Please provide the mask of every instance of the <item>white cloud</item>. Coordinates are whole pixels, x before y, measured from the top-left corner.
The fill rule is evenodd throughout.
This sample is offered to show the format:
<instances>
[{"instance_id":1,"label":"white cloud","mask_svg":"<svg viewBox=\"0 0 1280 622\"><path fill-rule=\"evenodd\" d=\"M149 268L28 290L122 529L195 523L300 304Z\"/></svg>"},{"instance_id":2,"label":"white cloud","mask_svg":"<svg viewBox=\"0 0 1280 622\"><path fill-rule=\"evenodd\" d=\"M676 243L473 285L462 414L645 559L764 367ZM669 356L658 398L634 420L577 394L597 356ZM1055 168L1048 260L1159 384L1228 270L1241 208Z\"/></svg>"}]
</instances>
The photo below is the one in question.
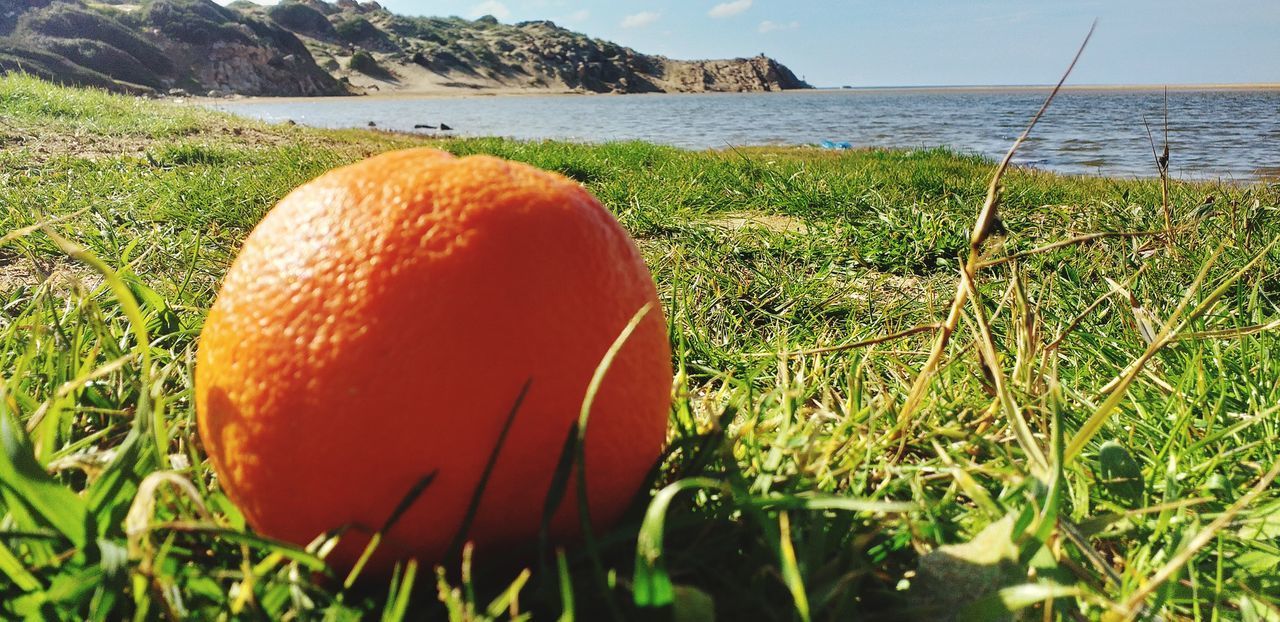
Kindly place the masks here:
<instances>
[{"instance_id":1,"label":"white cloud","mask_svg":"<svg viewBox=\"0 0 1280 622\"><path fill-rule=\"evenodd\" d=\"M511 16L511 12L506 5L496 0L487 0L475 6L469 11L469 17L476 18L486 15L491 15L496 18L501 19L509 19Z\"/></svg>"},{"instance_id":2,"label":"white cloud","mask_svg":"<svg viewBox=\"0 0 1280 622\"><path fill-rule=\"evenodd\" d=\"M725 18L737 15L751 8L754 0L733 0L731 1L718 4L708 11L707 16L714 18Z\"/></svg>"},{"instance_id":3,"label":"white cloud","mask_svg":"<svg viewBox=\"0 0 1280 622\"><path fill-rule=\"evenodd\" d=\"M787 23L780 23L767 20L761 22L758 28L760 33L767 33L776 31L793 30L798 29L800 25L798 22L794 21Z\"/></svg>"},{"instance_id":4,"label":"white cloud","mask_svg":"<svg viewBox=\"0 0 1280 622\"><path fill-rule=\"evenodd\" d=\"M651 25L660 19L661 15L659 12L646 11L644 12L628 15L622 20L621 25L624 28L642 28Z\"/></svg>"}]
</instances>

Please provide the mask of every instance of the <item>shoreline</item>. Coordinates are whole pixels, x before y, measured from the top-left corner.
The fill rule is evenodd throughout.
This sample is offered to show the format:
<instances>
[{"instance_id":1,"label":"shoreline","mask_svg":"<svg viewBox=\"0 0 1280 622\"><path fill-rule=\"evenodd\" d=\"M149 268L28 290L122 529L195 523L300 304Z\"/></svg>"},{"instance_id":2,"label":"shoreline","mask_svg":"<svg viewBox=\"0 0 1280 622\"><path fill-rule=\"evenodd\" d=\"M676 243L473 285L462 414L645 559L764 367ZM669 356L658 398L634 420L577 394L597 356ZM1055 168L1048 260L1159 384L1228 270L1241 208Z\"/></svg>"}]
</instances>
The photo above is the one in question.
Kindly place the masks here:
<instances>
[{"instance_id":1,"label":"shoreline","mask_svg":"<svg viewBox=\"0 0 1280 622\"><path fill-rule=\"evenodd\" d=\"M445 89L405 90L345 95L315 96L242 96L222 97L188 96L183 101L201 104L223 104L286 103L292 101L343 100L351 99L372 100L455 99L504 97L544 97L583 96L587 97L680 96L708 96L802 94L829 93L867 94L900 93L965 93L1046 92L1052 89L1053 85L957 85L953 86L893 86L825 87L776 91L727 92L609 93L601 93L554 89ZM1161 92L1167 88L1171 93L1206 92L1280 92L1280 83L1223 83L1213 84L1064 85L1062 92L1113 92Z\"/></svg>"},{"instance_id":2,"label":"shoreline","mask_svg":"<svg viewBox=\"0 0 1280 622\"><path fill-rule=\"evenodd\" d=\"M570 90L542 89L499 89L485 90L443 89L441 90L405 91L393 91L358 94L318 96L240 96L220 97L192 96L181 98L183 102L206 105L213 104L225 104L229 105L263 103L309 102L330 100L337 101L385 101L402 100L463 99L554 96L618 96L610 93L584 93Z\"/></svg>"}]
</instances>

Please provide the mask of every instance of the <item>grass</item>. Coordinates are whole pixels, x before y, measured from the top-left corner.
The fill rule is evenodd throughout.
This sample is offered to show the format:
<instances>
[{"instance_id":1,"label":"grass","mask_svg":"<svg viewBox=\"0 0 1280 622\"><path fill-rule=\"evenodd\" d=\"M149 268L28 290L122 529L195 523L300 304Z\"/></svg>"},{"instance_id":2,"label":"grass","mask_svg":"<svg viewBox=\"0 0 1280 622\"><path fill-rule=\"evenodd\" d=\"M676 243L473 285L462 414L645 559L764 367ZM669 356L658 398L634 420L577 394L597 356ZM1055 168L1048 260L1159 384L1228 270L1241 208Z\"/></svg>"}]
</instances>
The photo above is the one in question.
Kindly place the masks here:
<instances>
[{"instance_id":1,"label":"grass","mask_svg":"<svg viewBox=\"0 0 1280 622\"><path fill-rule=\"evenodd\" d=\"M1273 483L1280 450L1280 359L1277 348L1280 185L1169 184L1174 236L1102 237L1042 251L1043 246L1093 232L1149 232L1164 229L1159 182L1067 177L1015 169L1003 179L1002 234L980 248L988 265L977 273L934 374L925 365L957 292L958 269L995 163L943 150L831 153L797 148L688 152L638 142L592 146L483 139L434 142L391 134L269 126L188 107L171 107L10 77L0 79L0 507L0 610L6 618L95 619L600 619L1051 619L1280 620L1280 488ZM318 553L256 536L221 492L200 447L191 402L192 361L202 319L241 240L282 193L333 166L389 149L427 143L461 154L490 153L562 172L591 188L636 238L658 283L678 364L668 455L626 521L593 541L518 567L453 560L439 570L411 565L388 584L332 577Z\"/></svg>"}]
</instances>

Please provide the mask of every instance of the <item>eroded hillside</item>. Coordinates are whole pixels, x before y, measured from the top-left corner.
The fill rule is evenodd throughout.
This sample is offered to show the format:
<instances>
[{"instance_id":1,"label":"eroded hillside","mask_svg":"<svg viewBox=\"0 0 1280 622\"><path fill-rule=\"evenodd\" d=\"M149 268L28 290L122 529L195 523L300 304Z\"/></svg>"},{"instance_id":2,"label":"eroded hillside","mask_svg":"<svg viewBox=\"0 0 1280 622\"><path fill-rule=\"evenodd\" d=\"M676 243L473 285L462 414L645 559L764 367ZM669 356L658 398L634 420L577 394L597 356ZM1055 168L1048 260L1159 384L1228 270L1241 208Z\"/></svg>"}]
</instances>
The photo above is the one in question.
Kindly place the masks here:
<instances>
[{"instance_id":1,"label":"eroded hillside","mask_svg":"<svg viewBox=\"0 0 1280 622\"><path fill-rule=\"evenodd\" d=\"M143 93L182 89L199 94L314 95L379 92L511 92L522 91L622 93L727 91L771 91L809 87L786 67L767 57L687 61L646 54L542 21L503 24L491 16L472 21L455 17L408 17L390 13L375 2L290 0L269 7L242 0L224 8L208 0L109 0L94 2L79 0L1 0L0 5L0 69L21 70L61 82Z\"/></svg>"}]
</instances>

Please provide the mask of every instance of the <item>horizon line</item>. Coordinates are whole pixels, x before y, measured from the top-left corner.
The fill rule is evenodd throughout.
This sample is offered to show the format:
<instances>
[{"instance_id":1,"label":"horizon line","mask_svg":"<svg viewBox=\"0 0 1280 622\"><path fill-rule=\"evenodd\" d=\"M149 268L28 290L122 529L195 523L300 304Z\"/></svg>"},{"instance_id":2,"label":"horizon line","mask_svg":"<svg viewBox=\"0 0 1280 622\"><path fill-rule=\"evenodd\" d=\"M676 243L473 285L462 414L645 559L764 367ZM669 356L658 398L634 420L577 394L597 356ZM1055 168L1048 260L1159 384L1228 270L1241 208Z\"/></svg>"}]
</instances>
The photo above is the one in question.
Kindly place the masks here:
<instances>
[{"instance_id":1,"label":"horizon line","mask_svg":"<svg viewBox=\"0 0 1280 622\"><path fill-rule=\"evenodd\" d=\"M1280 82L1206 82L1204 83L1091 83L1063 85L1062 89L1131 89L1158 90L1166 88L1174 90L1237 89L1248 89L1267 90L1280 89ZM887 90L896 89L900 90L913 89L1052 89L1056 84L1015 83L1011 84L913 84L891 85L834 85L813 86L814 90Z\"/></svg>"}]
</instances>

